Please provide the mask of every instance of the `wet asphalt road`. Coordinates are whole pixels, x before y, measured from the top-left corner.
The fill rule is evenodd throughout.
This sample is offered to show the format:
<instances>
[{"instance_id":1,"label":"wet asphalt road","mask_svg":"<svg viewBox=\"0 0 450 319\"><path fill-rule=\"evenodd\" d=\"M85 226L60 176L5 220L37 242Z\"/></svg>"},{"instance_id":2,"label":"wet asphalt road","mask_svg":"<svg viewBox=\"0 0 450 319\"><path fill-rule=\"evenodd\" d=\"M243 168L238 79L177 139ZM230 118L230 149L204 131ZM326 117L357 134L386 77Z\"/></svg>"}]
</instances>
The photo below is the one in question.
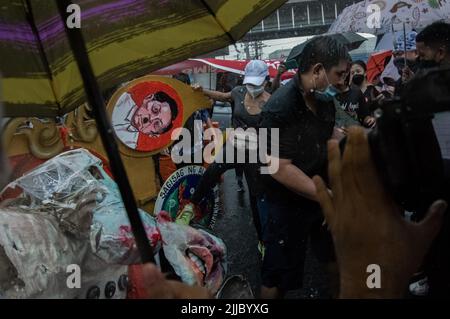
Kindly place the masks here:
<instances>
[{"instance_id":1,"label":"wet asphalt road","mask_svg":"<svg viewBox=\"0 0 450 319\"><path fill-rule=\"evenodd\" d=\"M261 282L260 273L261 261L261 257L257 247L258 242L256 232L252 221L252 217L248 195L248 190L244 193L238 193L234 170L231 170L225 173L224 181L221 185L221 189L222 211L215 228L215 233L224 240L228 250L228 275L242 275L249 281L256 296L259 296L259 289ZM292 291L287 294L286 298L319 299L329 298L328 291L328 281L327 274L323 267L310 252L308 254L305 268L304 281L304 286L301 290Z\"/></svg>"}]
</instances>

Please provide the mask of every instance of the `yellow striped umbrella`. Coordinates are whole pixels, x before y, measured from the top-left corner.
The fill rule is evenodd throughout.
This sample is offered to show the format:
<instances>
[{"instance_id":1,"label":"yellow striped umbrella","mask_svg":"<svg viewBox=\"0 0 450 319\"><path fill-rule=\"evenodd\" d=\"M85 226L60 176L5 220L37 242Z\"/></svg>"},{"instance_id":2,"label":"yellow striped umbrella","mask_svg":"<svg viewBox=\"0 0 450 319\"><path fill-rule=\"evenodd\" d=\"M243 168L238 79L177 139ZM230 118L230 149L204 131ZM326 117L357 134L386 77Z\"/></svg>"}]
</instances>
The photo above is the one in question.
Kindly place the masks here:
<instances>
[{"instance_id":1,"label":"yellow striped umbrella","mask_svg":"<svg viewBox=\"0 0 450 319\"><path fill-rule=\"evenodd\" d=\"M80 10L80 25L94 73L103 92L112 89L125 82L178 61L212 51L239 39L252 27L287 0L80 0L74 2ZM64 26L57 9L55 0L0 0L0 71L2 75L2 96L5 116L57 116L69 112L85 102L83 83L64 31ZM73 22L72 17L76 17L77 11L75 7L69 22Z\"/></svg>"}]
</instances>

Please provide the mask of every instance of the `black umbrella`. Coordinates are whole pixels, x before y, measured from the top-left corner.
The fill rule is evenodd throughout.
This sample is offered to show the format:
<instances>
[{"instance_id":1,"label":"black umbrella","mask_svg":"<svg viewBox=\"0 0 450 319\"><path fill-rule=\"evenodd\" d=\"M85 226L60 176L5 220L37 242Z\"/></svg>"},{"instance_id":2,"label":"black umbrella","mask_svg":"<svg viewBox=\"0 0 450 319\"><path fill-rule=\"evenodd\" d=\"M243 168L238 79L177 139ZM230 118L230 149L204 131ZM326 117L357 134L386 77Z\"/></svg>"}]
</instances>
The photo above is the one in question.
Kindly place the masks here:
<instances>
[{"instance_id":1,"label":"black umbrella","mask_svg":"<svg viewBox=\"0 0 450 319\"><path fill-rule=\"evenodd\" d=\"M349 51L359 48L363 42L364 42L368 39L354 32L347 32L343 33L340 33L328 35L335 39L340 43L346 46ZM291 51L286 61L292 60L296 60L298 56L302 53L305 47L313 38L312 38L294 47Z\"/></svg>"}]
</instances>

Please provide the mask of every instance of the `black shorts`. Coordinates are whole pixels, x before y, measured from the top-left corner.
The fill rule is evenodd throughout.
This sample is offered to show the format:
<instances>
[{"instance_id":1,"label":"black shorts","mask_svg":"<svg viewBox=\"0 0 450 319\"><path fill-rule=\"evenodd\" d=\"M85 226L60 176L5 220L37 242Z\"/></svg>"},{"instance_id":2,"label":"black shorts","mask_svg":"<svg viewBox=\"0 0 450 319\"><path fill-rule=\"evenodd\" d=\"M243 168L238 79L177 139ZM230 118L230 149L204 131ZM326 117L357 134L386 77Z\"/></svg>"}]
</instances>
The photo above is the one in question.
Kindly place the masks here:
<instances>
[{"instance_id":1,"label":"black shorts","mask_svg":"<svg viewBox=\"0 0 450 319\"><path fill-rule=\"evenodd\" d=\"M265 246L265 253L262 268L262 284L266 287L271 288L276 287L283 291L293 290L301 288L303 284L303 279L304 267L308 238L311 240L311 246L314 253L320 262L330 262L335 260L334 250L331 235L322 224L323 220L322 214L319 208L313 209L304 209L290 203L281 203L265 198L260 199L259 207L264 208L261 213L265 214L267 218L262 218L263 239Z\"/></svg>"}]
</instances>

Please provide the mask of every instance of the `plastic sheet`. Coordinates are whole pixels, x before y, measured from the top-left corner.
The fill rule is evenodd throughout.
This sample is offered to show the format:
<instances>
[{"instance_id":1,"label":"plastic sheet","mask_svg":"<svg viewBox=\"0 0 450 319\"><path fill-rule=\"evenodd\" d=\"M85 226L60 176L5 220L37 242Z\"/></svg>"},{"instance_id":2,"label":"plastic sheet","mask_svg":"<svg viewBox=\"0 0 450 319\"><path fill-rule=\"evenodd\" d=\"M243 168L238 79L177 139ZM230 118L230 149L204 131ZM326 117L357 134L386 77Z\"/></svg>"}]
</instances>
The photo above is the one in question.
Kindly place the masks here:
<instances>
[{"instance_id":1,"label":"plastic sheet","mask_svg":"<svg viewBox=\"0 0 450 319\"><path fill-rule=\"evenodd\" d=\"M116 298L125 298L126 289L115 289L116 293L112 296L107 296L106 287L119 287L121 278L127 273L127 265L139 263L139 256L129 222L116 183L105 173L100 160L84 149L76 149L62 154L42 164L10 184L5 189L17 188L21 191L18 197L4 201L0 207L0 294L7 298L85 298L89 296ZM208 287L214 294L220 286L226 273L226 251L224 243L218 238L205 231L175 224L167 218L158 218L158 222L150 215L140 210L141 219L156 254L163 244L166 257L184 282L192 285L197 284ZM81 289L72 289L66 284L70 274L67 269L71 265L79 266L82 273L81 280Z\"/></svg>"},{"instance_id":2,"label":"plastic sheet","mask_svg":"<svg viewBox=\"0 0 450 319\"><path fill-rule=\"evenodd\" d=\"M85 298L90 287L101 287L100 291L104 290L103 285L111 281L115 282L123 275L127 274L127 267L122 265L113 265L107 264L91 252L89 240L80 238L76 238L61 230L57 219L52 216L46 216L41 213L31 213L22 209L16 208L12 209L1 209L0 214L0 293L6 298ZM69 286L71 265L78 266L80 270L79 275L79 289L74 289ZM113 298L125 298L125 291L117 292Z\"/></svg>"},{"instance_id":3,"label":"plastic sheet","mask_svg":"<svg viewBox=\"0 0 450 319\"><path fill-rule=\"evenodd\" d=\"M0 282L0 292L6 297L62 298L85 297L83 289L70 289L66 282L68 278L67 268L70 264L79 266L83 274L81 287L98 287L102 281L118 284L117 279L127 272L127 265L138 261L138 254L124 208L116 185L101 167L101 161L86 150L79 149L64 153L44 163L7 186L6 188L18 188L23 192L17 198L3 202L0 214L0 269L4 269ZM155 220L145 212L140 211L150 237L156 245L159 241L159 233L156 228ZM124 289L120 295L125 296Z\"/></svg>"}]
</instances>

